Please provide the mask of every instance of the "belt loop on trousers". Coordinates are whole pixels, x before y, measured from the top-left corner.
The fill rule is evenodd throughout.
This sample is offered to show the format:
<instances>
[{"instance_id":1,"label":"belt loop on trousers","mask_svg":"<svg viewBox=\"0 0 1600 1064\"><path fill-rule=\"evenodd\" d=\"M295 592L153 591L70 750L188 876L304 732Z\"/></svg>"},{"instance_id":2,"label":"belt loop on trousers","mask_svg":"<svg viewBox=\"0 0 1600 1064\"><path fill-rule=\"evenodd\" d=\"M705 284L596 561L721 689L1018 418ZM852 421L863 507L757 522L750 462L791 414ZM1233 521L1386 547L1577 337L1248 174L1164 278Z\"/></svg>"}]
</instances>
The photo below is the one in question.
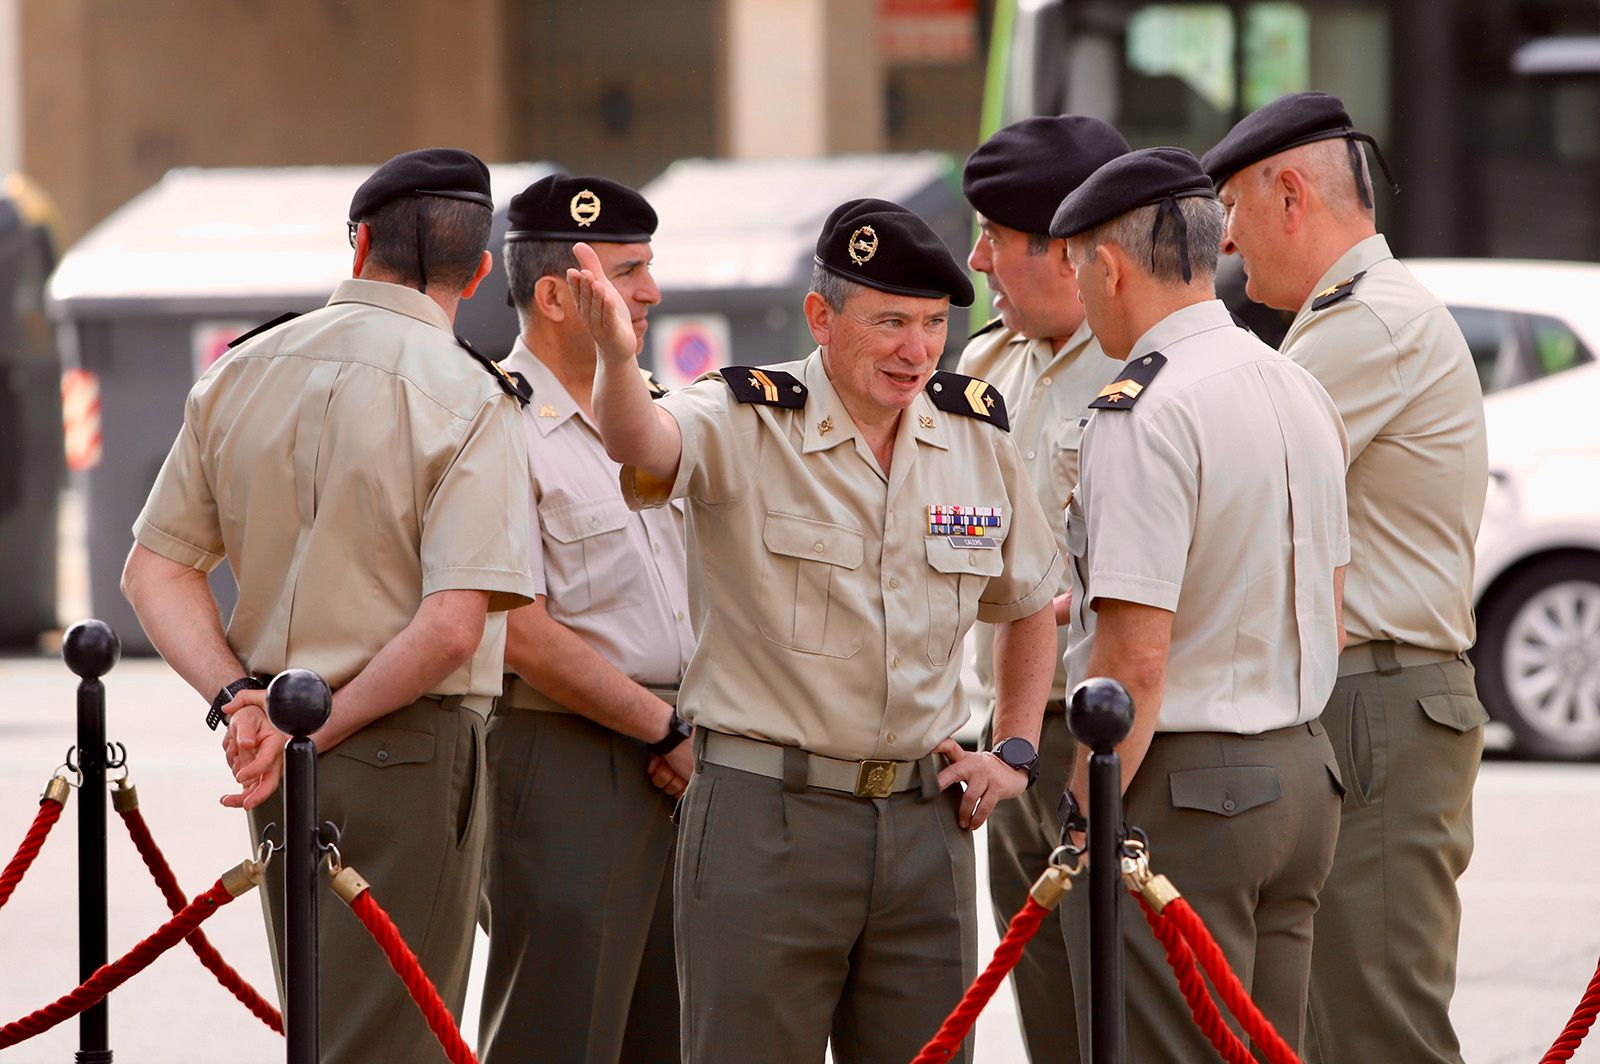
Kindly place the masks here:
<instances>
[{"instance_id":1,"label":"belt loop on trousers","mask_svg":"<svg viewBox=\"0 0 1600 1064\"><path fill-rule=\"evenodd\" d=\"M1375 641L1370 644L1377 671L1382 675L1393 675L1401 672L1401 665L1396 654L1395 645L1388 641Z\"/></svg>"},{"instance_id":2,"label":"belt loop on trousers","mask_svg":"<svg viewBox=\"0 0 1600 1064\"><path fill-rule=\"evenodd\" d=\"M930 753L917 761L917 768L921 788L918 800L925 802L931 800L939 794L939 788L937 778L939 769L934 754Z\"/></svg>"},{"instance_id":3,"label":"belt loop on trousers","mask_svg":"<svg viewBox=\"0 0 1600 1064\"><path fill-rule=\"evenodd\" d=\"M695 728L692 733L692 749L695 771L700 772L705 766L704 754L707 738L707 729L701 728Z\"/></svg>"},{"instance_id":4,"label":"belt loop on trousers","mask_svg":"<svg viewBox=\"0 0 1600 1064\"><path fill-rule=\"evenodd\" d=\"M808 780L808 762L806 753L802 748L786 746L782 748L782 766L784 790L790 793L802 793L807 790Z\"/></svg>"}]
</instances>

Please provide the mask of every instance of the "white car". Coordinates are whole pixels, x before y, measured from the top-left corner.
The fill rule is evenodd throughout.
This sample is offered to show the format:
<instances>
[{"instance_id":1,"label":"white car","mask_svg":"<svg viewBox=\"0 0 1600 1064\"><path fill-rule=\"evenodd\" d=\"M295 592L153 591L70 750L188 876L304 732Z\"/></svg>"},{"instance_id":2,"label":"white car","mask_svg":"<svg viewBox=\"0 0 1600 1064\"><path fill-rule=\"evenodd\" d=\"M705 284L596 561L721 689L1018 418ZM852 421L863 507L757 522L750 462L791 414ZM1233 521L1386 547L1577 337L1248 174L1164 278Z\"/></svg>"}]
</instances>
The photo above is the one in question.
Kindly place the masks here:
<instances>
[{"instance_id":1,"label":"white car","mask_svg":"<svg viewBox=\"0 0 1600 1064\"><path fill-rule=\"evenodd\" d=\"M1479 540L1474 591L1479 637L1473 653L1480 695L1492 716L1511 728L1517 753L1537 757L1580 760L1600 754L1600 362L1600 265L1489 260L1408 260L1406 264L1450 309L1468 339L1485 389L1490 483Z\"/></svg>"}]
</instances>

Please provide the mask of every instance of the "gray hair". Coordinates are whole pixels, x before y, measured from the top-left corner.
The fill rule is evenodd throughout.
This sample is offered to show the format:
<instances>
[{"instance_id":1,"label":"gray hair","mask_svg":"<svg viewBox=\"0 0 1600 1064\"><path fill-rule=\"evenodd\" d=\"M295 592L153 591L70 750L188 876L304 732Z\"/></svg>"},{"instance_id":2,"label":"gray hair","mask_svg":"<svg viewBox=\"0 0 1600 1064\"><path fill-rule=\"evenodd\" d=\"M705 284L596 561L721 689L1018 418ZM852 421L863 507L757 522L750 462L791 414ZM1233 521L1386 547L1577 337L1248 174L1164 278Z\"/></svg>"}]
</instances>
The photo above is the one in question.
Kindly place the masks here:
<instances>
[{"instance_id":1,"label":"gray hair","mask_svg":"<svg viewBox=\"0 0 1600 1064\"><path fill-rule=\"evenodd\" d=\"M573 252L571 243L560 241L507 241L502 251L509 293L521 321L531 305L535 286L539 280L548 276L558 277L564 285L566 269L578 269L578 262Z\"/></svg>"},{"instance_id":2,"label":"gray hair","mask_svg":"<svg viewBox=\"0 0 1600 1064\"><path fill-rule=\"evenodd\" d=\"M841 311L849 297L865 290L866 286L850 280L818 263L813 267L809 290L820 295L831 309L836 312Z\"/></svg>"},{"instance_id":3,"label":"gray hair","mask_svg":"<svg viewBox=\"0 0 1600 1064\"><path fill-rule=\"evenodd\" d=\"M403 284L419 285L425 277L418 269L418 222L424 227L425 268L427 280L458 292L465 288L476 272L489 238L493 212L481 204L459 199L429 195L399 196L356 221L366 223L369 233L368 261L374 266L400 279Z\"/></svg>"},{"instance_id":4,"label":"gray hair","mask_svg":"<svg viewBox=\"0 0 1600 1064\"><path fill-rule=\"evenodd\" d=\"M1366 155L1357 142L1348 141L1344 138L1333 138L1296 147L1271 158L1260 169L1260 179L1264 186L1271 184L1284 169L1292 167L1300 172L1334 216L1341 219L1350 219L1359 215L1372 220L1376 211L1362 202L1361 187L1356 184L1356 170L1359 169L1360 181L1369 194L1373 187ZM1358 145L1352 156L1351 142Z\"/></svg>"},{"instance_id":5,"label":"gray hair","mask_svg":"<svg viewBox=\"0 0 1600 1064\"><path fill-rule=\"evenodd\" d=\"M1177 229L1169 221L1161 227L1159 243L1156 238L1156 224L1161 205L1153 204L1138 208L1071 238L1074 245L1083 251L1083 261L1093 261L1096 246L1114 243L1130 256L1136 265L1164 283L1185 283ZM1187 229L1187 255L1194 278L1214 277L1224 228L1224 210L1218 200L1204 196L1188 196L1175 201Z\"/></svg>"}]
</instances>

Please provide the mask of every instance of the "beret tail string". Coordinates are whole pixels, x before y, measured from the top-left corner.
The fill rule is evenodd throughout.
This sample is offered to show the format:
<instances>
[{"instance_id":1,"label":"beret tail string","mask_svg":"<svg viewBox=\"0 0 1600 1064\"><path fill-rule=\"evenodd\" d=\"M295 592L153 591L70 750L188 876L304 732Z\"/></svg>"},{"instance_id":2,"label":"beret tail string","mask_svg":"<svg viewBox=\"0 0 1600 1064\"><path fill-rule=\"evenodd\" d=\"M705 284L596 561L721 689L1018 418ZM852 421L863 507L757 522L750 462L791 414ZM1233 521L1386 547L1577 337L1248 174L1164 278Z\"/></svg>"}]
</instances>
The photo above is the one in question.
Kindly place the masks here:
<instances>
[{"instance_id":1,"label":"beret tail string","mask_svg":"<svg viewBox=\"0 0 1600 1064\"><path fill-rule=\"evenodd\" d=\"M423 194L419 192L414 195L416 232L417 261L419 280L419 291L426 294L428 281L426 266L425 212L423 206Z\"/></svg>"},{"instance_id":2,"label":"beret tail string","mask_svg":"<svg viewBox=\"0 0 1600 1064\"><path fill-rule=\"evenodd\" d=\"M1152 249L1151 268L1153 273L1156 269L1156 260L1163 223L1170 216L1173 223L1173 229L1177 242L1178 254L1185 285L1192 281L1192 272L1188 249L1188 235L1186 222L1175 198L1169 196L1159 202L1156 218L1152 230Z\"/></svg>"}]
</instances>

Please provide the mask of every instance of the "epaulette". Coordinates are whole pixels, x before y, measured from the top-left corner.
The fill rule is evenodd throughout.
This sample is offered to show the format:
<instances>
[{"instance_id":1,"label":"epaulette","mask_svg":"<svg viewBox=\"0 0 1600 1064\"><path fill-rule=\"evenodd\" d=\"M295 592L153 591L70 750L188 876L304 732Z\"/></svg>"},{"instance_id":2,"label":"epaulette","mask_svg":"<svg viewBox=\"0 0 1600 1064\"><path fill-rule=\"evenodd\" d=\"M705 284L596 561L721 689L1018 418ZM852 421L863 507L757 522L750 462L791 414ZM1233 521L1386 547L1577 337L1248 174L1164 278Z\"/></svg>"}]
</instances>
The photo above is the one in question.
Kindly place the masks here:
<instances>
[{"instance_id":1,"label":"epaulette","mask_svg":"<svg viewBox=\"0 0 1600 1064\"><path fill-rule=\"evenodd\" d=\"M226 348L231 349L244 343L299 316L296 312L287 312L251 329L227 343Z\"/></svg>"},{"instance_id":2,"label":"epaulette","mask_svg":"<svg viewBox=\"0 0 1600 1064\"><path fill-rule=\"evenodd\" d=\"M725 366L718 371L740 403L757 403L789 409L801 409L805 405L807 390L797 378L785 372L760 367L738 366Z\"/></svg>"},{"instance_id":3,"label":"epaulette","mask_svg":"<svg viewBox=\"0 0 1600 1064\"><path fill-rule=\"evenodd\" d=\"M507 372L499 363L477 351L469 341L457 334L456 339L459 345L495 379L500 388L517 401L519 408L527 406L532 399L532 388L521 374Z\"/></svg>"},{"instance_id":4,"label":"epaulette","mask_svg":"<svg viewBox=\"0 0 1600 1064\"><path fill-rule=\"evenodd\" d=\"M1089 408L1119 410L1130 409L1167 361L1164 355L1158 352L1152 352L1127 366L1120 377L1101 390L1096 399L1089 404Z\"/></svg>"},{"instance_id":5,"label":"epaulette","mask_svg":"<svg viewBox=\"0 0 1600 1064\"><path fill-rule=\"evenodd\" d=\"M649 394L652 399L659 399L668 394L668 390L656 381L651 371L641 368L639 372L645 382Z\"/></svg>"},{"instance_id":6,"label":"epaulette","mask_svg":"<svg viewBox=\"0 0 1600 1064\"><path fill-rule=\"evenodd\" d=\"M1004 399L1000 392L985 380L951 372L939 371L934 373L925 389L934 405L945 412L972 417L987 422L1004 431L1009 432L1009 421Z\"/></svg>"},{"instance_id":7,"label":"epaulette","mask_svg":"<svg viewBox=\"0 0 1600 1064\"><path fill-rule=\"evenodd\" d=\"M996 316L975 331L971 333L967 339L967 343L994 330L998 327L1002 325L1003 320L1000 316Z\"/></svg>"},{"instance_id":8,"label":"epaulette","mask_svg":"<svg viewBox=\"0 0 1600 1064\"><path fill-rule=\"evenodd\" d=\"M1348 297L1352 293L1355 286L1362 278L1366 271L1361 271L1350 278L1332 286L1316 294L1311 305L1311 310L1321 310Z\"/></svg>"}]
</instances>

